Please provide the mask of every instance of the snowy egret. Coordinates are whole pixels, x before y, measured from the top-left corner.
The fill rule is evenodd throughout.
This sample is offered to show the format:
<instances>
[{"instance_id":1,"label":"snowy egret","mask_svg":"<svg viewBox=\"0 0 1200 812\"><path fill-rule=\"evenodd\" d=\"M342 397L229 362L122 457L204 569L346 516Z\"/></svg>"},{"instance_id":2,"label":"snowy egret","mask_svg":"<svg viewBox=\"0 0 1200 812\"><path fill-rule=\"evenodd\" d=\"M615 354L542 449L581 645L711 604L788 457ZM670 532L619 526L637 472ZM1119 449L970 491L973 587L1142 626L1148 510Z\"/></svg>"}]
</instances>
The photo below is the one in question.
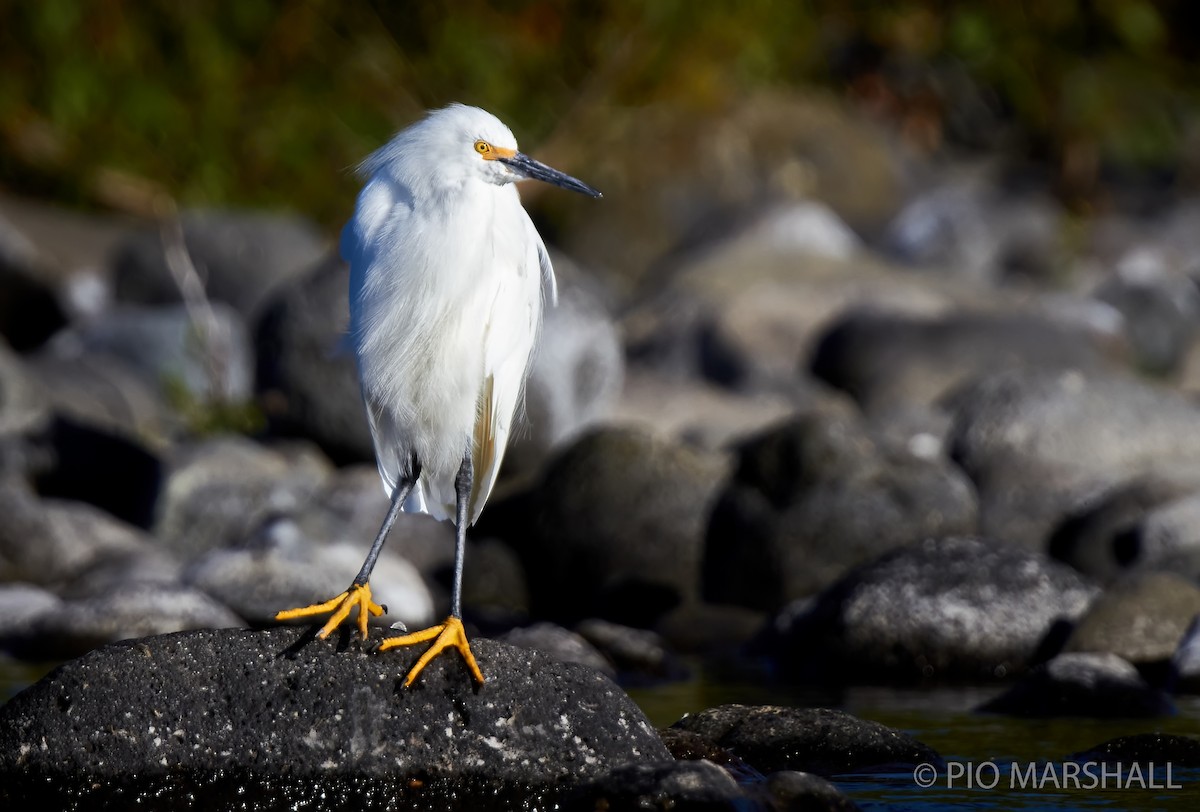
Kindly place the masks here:
<instances>
[{"instance_id":1,"label":"snowy egret","mask_svg":"<svg viewBox=\"0 0 1200 812\"><path fill-rule=\"evenodd\" d=\"M544 244L521 204L513 182L532 178L598 198L600 192L519 152L512 132L494 116L478 108L456 104L433 112L401 132L362 163L360 170L367 179L341 237L341 253L350 265L350 334L379 470L391 505L361 569L346 591L325 603L279 612L277 620L332 613L318 635L325 638L357 608L358 627L365 639L369 615L379 616L385 610L373 601L368 578L400 510L455 519L456 541L450 617L440 626L384 640L379 650L434 641L406 675L409 686L436 655L450 647L460 651L475 680L485 681L466 638L461 619L461 591L467 526L477 520L494 484L523 391L541 322L544 299L556 301L556 282Z\"/></svg>"}]
</instances>

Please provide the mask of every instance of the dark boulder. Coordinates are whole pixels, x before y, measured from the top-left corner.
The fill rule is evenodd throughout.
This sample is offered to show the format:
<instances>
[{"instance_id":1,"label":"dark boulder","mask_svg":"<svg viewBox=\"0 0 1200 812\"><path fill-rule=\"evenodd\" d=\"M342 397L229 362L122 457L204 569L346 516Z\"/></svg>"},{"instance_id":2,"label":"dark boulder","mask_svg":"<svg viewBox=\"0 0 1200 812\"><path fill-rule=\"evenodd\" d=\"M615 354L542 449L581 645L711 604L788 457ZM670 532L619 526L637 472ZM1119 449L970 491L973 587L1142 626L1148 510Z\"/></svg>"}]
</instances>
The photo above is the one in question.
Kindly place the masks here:
<instances>
[{"instance_id":1,"label":"dark boulder","mask_svg":"<svg viewBox=\"0 0 1200 812\"><path fill-rule=\"evenodd\" d=\"M705 519L723 471L718 458L630 429L607 428L587 433L551 462L532 497L529 512L516 517L504 533L525 564L533 614L570 624L590 615L645 628L670 609L697 596Z\"/></svg>"},{"instance_id":2,"label":"dark boulder","mask_svg":"<svg viewBox=\"0 0 1200 812\"><path fill-rule=\"evenodd\" d=\"M703 567L703 592L706 600L774 612L792 600L817 593L853 568L891 549L928 537L976 532L977 510L973 486L963 473L943 458L925 458L878 443L860 418L838 411L803 414L746 442L740 450L738 469L718 500L707 529Z\"/></svg>"},{"instance_id":3,"label":"dark boulder","mask_svg":"<svg viewBox=\"0 0 1200 812\"><path fill-rule=\"evenodd\" d=\"M1020 717L1044 718L1065 716L1103 718L1146 718L1173 714L1176 710L1166 694L1148 685L1130 663L1114 654L1076 653L1061 654L1032 672L1004 693L981 706L980 711Z\"/></svg>"},{"instance_id":4,"label":"dark boulder","mask_svg":"<svg viewBox=\"0 0 1200 812\"><path fill-rule=\"evenodd\" d=\"M276 628L262 631L198 631L137 640L102 648L63 666L0 708L0 799L7 808L48 808L72 799L86 808L102 808L127 798L175 798L178 786L197 788L192 797L219 798L240 784L252 786L248 798L275 800L281 792L307 808L333 792L391 798L391 808L463 808L464 799L497 808L514 808L579 786L623 765L667 761L670 755L642 713L609 679L583 666L559 663L537 653L478 638L472 645L488 681L477 688L454 653L436 659L410 689L402 684L419 650L377 653L351 633L323 642L296 628ZM281 778L293 789L280 789Z\"/></svg>"},{"instance_id":5,"label":"dark boulder","mask_svg":"<svg viewBox=\"0 0 1200 812\"><path fill-rule=\"evenodd\" d=\"M731 753L763 773L785 770L796 770L824 776L863 772L927 762L941 764L941 758L933 749L901 731L836 710L774 706L752 706L733 704L708 709L682 718L672 727L695 733Z\"/></svg>"}]
</instances>

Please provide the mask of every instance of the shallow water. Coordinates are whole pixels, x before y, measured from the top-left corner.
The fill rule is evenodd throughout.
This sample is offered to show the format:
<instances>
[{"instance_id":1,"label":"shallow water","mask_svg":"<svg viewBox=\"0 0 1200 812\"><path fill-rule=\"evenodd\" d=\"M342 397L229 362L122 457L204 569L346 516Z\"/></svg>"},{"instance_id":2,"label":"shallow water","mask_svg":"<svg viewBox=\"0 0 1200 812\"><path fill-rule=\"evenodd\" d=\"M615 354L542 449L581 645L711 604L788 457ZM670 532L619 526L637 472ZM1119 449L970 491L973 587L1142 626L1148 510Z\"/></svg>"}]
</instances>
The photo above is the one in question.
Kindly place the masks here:
<instances>
[{"instance_id":1,"label":"shallow water","mask_svg":"<svg viewBox=\"0 0 1200 812\"><path fill-rule=\"evenodd\" d=\"M945 809L1200 809L1200 769L1173 767L1168 778L1165 765L1139 765L1140 775L1128 767L1118 776L1103 777L1097 765L1091 777L1081 773L1072 780L1067 774L1066 757L1119 736L1155 732L1195 736L1200 734L1200 697L1177 697L1178 715L1169 718L1145 720L1104 720L1082 719L1027 720L974 713L972 709L1004 689L997 686L914 690L883 688L852 688L838 694L752 684L711 683L702 678L691 681L629 691L657 727L669 725L685 714L723 703L768 704L831 707L903 730L938 751L947 760L947 769L921 774L931 786L919 787L914 772L837 777L834 782L864 809L940 810Z\"/></svg>"},{"instance_id":2,"label":"shallow water","mask_svg":"<svg viewBox=\"0 0 1200 812\"><path fill-rule=\"evenodd\" d=\"M1077 789L1063 771L1066 757L1118 736L1152 732L1200 736L1200 697L1179 697L1177 716L1148 720L1103 720L1081 719L1026 720L973 713L972 709L1004 689L997 686L914 690L883 688L853 688L835 693L753 683L736 683L700 677L687 681L628 690L656 726L667 727L685 714L726 703L767 704L839 708L859 717L901 729L938 751L957 774L952 776L945 770L930 774L932 785L920 788L912 772L840 776L834 782L864 809L936 810L949 809L1066 809L1089 808L1119 810L1200 809L1200 769L1172 768L1170 775L1160 763L1151 776L1148 764L1139 765L1140 777L1126 769L1119 778L1107 778L1108 789L1089 788L1088 775L1077 776ZM28 664L0 658L0 702L6 701L53 668L53 664ZM1054 776L1044 774L1046 763L1053 764ZM1032 763L1034 782L1028 780Z\"/></svg>"}]
</instances>

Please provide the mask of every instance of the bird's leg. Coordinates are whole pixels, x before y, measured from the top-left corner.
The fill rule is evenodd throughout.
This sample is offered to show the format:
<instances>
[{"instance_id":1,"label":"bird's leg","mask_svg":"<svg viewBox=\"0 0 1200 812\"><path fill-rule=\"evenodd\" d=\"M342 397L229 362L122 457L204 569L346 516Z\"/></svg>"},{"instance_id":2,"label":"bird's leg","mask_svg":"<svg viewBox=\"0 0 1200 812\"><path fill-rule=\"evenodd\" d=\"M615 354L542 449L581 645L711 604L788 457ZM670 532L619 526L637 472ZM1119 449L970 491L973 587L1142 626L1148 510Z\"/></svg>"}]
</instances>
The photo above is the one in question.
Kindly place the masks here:
<instances>
[{"instance_id":1,"label":"bird's leg","mask_svg":"<svg viewBox=\"0 0 1200 812\"><path fill-rule=\"evenodd\" d=\"M278 621L288 620L333 612L318 634L323 640L347 618L354 607L358 608L357 624L363 638L367 637L367 632L369 616L381 616L387 609L373 601L369 584L369 578L390 531L407 498L420 475L421 469L419 462L413 458L411 472L398 480L393 490L390 507L358 574L346 591L326 602L278 612L274 618Z\"/></svg>"},{"instance_id":2,"label":"bird's leg","mask_svg":"<svg viewBox=\"0 0 1200 812\"><path fill-rule=\"evenodd\" d=\"M460 652L475 680L482 685L485 679L470 648L461 618L461 596L469 505L473 479L473 466L471 454L469 450L465 455L455 481L456 495L456 548L451 600L451 614L444 623L418 632L384 640L379 647L381 651L397 647L419 644L431 640L436 640L422 655L409 671L405 680L405 687L410 686L427 665L439 654L449 648L455 648Z\"/></svg>"}]
</instances>

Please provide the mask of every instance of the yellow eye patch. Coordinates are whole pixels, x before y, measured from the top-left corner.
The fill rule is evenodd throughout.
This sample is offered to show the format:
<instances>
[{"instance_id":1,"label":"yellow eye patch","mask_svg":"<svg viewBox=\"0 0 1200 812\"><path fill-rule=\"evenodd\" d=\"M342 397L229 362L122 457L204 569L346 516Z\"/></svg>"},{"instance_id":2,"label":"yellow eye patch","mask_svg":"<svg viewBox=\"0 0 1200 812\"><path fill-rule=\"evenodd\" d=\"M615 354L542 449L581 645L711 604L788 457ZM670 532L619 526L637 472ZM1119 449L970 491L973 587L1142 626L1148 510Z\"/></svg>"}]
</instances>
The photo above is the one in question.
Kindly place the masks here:
<instances>
[{"instance_id":1,"label":"yellow eye patch","mask_svg":"<svg viewBox=\"0 0 1200 812\"><path fill-rule=\"evenodd\" d=\"M488 142L483 140L477 140L474 144L474 149L480 156L486 160L496 160L502 158L511 158L517 154L515 150L494 146Z\"/></svg>"}]
</instances>

